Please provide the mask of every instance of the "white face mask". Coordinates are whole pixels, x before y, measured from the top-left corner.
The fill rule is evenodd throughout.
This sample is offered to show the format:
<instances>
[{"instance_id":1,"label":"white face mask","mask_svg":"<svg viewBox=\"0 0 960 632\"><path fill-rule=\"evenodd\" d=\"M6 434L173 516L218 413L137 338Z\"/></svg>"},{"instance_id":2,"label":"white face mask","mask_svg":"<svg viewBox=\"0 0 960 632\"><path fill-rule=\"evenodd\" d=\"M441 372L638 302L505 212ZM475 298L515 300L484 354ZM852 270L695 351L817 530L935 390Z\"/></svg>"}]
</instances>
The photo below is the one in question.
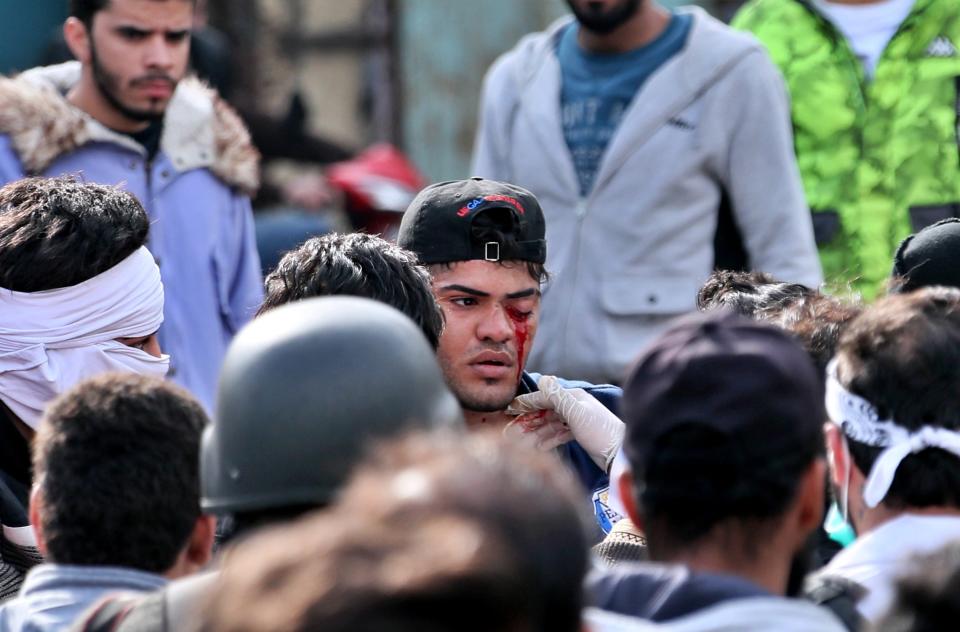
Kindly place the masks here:
<instances>
[{"instance_id":1,"label":"white face mask","mask_svg":"<svg viewBox=\"0 0 960 632\"><path fill-rule=\"evenodd\" d=\"M146 336L155 333L162 322L164 296L159 271L153 258L145 248L140 248L126 259L98 276L71 287L32 293L13 292L0 287L0 399L28 426L36 428L49 401L82 380L101 373L120 371L163 377L169 369L169 356L155 357L144 351L118 342L117 338Z\"/></svg>"}]
</instances>

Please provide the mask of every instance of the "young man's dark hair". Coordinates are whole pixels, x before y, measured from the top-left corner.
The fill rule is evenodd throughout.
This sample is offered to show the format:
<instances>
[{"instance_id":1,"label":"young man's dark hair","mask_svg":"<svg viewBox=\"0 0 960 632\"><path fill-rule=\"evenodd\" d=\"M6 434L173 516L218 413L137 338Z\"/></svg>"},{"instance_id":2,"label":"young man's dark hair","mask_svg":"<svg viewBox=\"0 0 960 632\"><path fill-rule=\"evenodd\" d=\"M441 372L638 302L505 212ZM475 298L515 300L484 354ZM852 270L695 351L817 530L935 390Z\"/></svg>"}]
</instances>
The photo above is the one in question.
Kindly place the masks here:
<instances>
[{"instance_id":1,"label":"young man's dark hair","mask_svg":"<svg viewBox=\"0 0 960 632\"><path fill-rule=\"evenodd\" d=\"M74 388L51 405L35 439L33 462L39 496L39 519L35 524L42 534L48 560L57 564L121 566L161 574L172 566L183 549L200 515L199 488L199 442L207 418L201 406L183 390L164 381L131 374L110 374L90 379Z\"/></svg>"},{"instance_id":2,"label":"young man's dark hair","mask_svg":"<svg viewBox=\"0 0 960 632\"><path fill-rule=\"evenodd\" d=\"M753 317L763 310L782 308L804 297L815 294L816 290L800 284L779 282L767 273L719 270L714 272L701 287L697 295L697 308L702 311L724 307L745 316Z\"/></svg>"},{"instance_id":3,"label":"young man's dark hair","mask_svg":"<svg viewBox=\"0 0 960 632\"><path fill-rule=\"evenodd\" d=\"M362 233L340 234L333 233L312 238L284 255L277 267L265 280L265 298L258 315L283 304L309 297L332 295L348 295L365 297L385 303L400 310L420 326L431 345L436 348L443 326L443 316L433 296L428 273L417 264L415 255L377 236Z\"/></svg>"},{"instance_id":4,"label":"young man's dark hair","mask_svg":"<svg viewBox=\"0 0 960 632\"><path fill-rule=\"evenodd\" d=\"M221 632L240 630L298 630L485 631L574 632L580 629L582 579L587 567L586 539L572 479L549 455L532 453L493 434L474 435L418 434L382 447L357 472L338 505L325 514L238 546L226 563L222 585L209 609L206 630Z\"/></svg>"},{"instance_id":5,"label":"young man's dark hair","mask_svg":"<svg viewBox=\"0 0 960 632\"><path fill-rule=\"evenodd\" d=\"M104 9L110 4L111 0L69 0L69 15L78 19L85 24L89 28L96 13ZM197 0L189 0L191 4L195 4Z\"/></svg>"},{"instance_id":6,"label":"young man's dark hair","mask_svg":"<svg viewBox=\"0 0 960 632\"><path fill-rule=\"evenodd\" d=\"M770 310L763 310L757 315L759 319L777 325L794 335L809 353L820 373L824 374L828 363L834 357L841 335L849 324L861 313L862 309L859 305L846 302L838 298L816 292L798 298L788 305Z\"/></svg>"},{"instance_id":7,"label":"young man's dark hair","mask_svg":"<svg viewBox=\"0 0 960 632\"><path fill-rule=\"evenodd\" d=\"M754 319L771 323L788 331L797 337L822 373L835 352L839 337L847 323L861 312L858 306L799 284L779 282L767 273L718 270L714 272L698 291L697 304L701 311L724 308Z\"/></svg>"},{"instance_id":8,"label":"young man's dark hair","mask_svg":"<svg viewBox=\"0 0 960 632\"><path fill-rule=\"evenodd\" d=\"M28 178L13 182L0 189L0 287L17 292L34 292L76 285L109 269L127 257L146 242L149 225L148 218L141 204L133 195L115 187L87 183L73 177Z\"/></svg>"},{"instance_id":9,"label":"young man's dark hair","mask_svg":"<svg viewBox=\"0 0 960 632\"><path fill-rule=\"evenodd\" d=\"M888 298L880 301L851 323L839 341L837 368L840 382L849 390L874 405L883 419L895 419L898 425L912 431L931 425L960 431L960 290L940 287ZM952 507L960 509L960 457L933 448L908 456L901 462L883 503L892 508ZM861 472L868 473L882 450L847 437L850 454Z\"/></svg>"}]
</instances>

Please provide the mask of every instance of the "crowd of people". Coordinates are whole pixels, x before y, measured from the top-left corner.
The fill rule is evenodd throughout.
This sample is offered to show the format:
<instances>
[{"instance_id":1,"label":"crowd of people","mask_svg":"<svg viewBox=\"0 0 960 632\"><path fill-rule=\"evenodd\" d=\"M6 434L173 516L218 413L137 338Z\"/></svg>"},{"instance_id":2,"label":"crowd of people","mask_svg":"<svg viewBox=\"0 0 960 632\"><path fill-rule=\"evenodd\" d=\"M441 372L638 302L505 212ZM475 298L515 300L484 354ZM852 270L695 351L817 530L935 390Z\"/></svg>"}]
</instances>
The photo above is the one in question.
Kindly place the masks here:
<instances>
[{"instance_id":1,"label":"crowd of people","mask_svg":"<svg viewBox=\"0 0 960 632\"><path fill-rule=\"evenodd\" d=\"M957 86L960 9L942 0L867 2L857 11L828 1L752 0L735 21L760 39L733 30L698 10L665 11L650 0L568 0L573 15L526 39L496 62L485 79L473 177L428 185L409 203L395 244L370 233L326 234L303 240L261 281L248 198L257 185L257 156L240 119L214 92L187 76L192 0L72 0L63 35L76 60L0 81L0 254L0 631L506 631L938 630L953 626L960 566L960 240L958 142L939 142L942 102L915 110L899 100ZM848 118L838 95L849 56L863 100ZM826 116L810 116L815 95L796 96L810 80L837 98ZM892 68L914 51L937 61L909 82ZM848 48L827 59L813 41L825 31ZM866 44L853 18L884 16ZM863 151L848 161L848 133ZM909 152L902 138L927 139Z\"/></svg>"}]
</instances>

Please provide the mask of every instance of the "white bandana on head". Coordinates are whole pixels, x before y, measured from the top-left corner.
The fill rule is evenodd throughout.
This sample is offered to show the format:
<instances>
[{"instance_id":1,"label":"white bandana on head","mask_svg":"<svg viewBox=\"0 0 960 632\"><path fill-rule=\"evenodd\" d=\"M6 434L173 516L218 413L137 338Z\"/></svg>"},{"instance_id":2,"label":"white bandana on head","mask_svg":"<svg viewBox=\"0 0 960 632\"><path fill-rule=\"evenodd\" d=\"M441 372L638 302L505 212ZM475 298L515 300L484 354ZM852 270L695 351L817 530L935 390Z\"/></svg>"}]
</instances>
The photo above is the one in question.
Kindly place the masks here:
<instances>
[{"instance_id":1,"label":"white bandana on head","mask_svg":"<svg viewBox=\"0 0 960 632\"><path fill-rule=\"evenodd\" d=\"M118 338L147 336L157 331L163 320L164 293L158 267L148 249L141 247L127 258L103 273L74 286L39 292L16 292L0 287L0 400L18 417L31 428L36 428L48 402L83 379L109 371L131 372L164 377L169 365L169 356L156 357L142 350L116 342Z\"/></svg>"},{"instance_id":2,"label":"white bandana on head","mask_svg":"<svg viewBox=\"0 0 960 632\"><path fill-rule=\"evenodd\" d=\"M866 480L863 493L864 502L871 508L876 507L887 494L900 464L906 457L929 448L939 448L960 457L960 432L942 427L926 426L912 431L899 425L893 419L880 419L877 409L868 401L846 390L838 381L835 358L827 367L826 408L830 420L839 427L846 437L863 444L883 449L875 461Z\"/></svg>"}]
</instances>

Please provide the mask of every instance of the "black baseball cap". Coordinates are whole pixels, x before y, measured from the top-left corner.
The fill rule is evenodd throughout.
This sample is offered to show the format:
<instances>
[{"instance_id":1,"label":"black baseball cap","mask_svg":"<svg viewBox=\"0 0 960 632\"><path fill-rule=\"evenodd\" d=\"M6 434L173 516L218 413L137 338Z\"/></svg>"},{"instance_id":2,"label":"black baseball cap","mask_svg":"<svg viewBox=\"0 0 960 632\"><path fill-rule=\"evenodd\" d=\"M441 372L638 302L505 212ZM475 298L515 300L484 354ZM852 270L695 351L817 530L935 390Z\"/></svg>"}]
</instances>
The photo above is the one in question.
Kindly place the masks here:
<instances>
[{"instance_id":1,"label":"black baseball cap","mask_svg":"<svg viewBox=\"0 0 960 632\"><path fill-rule=\"evenodd\" d=\"M895 255L892 275L900 282L893 285L891 291L895 293L912 291L924 287L938 285L953 287L960 287L960 218L949 218L931 225L908 237L902 241Z\"/></svg>"},{"instance_id":2,"label":"black baseball cap","mask_svg":"<svg viewBox=\"0 0 960 632\"><path fill-rule=\"evenodd\" d=\"M725 465L738 464L742 476L774 466L791 475L812 461L812 450L822 450L822 425L825 419L822 381L808 353L785 331L722 309L683 316L652 342L630 371L624 387L622 410L628 432L624 447L634 472L641 477L661 437L684 426L699 426L723 438L724 454L715 456ZM690 459L699 467L709 467L706 462ZM680 449L679 461L687 461Z\"/></svg>"},{"instance_id":3,"label":"black baseball cap","mask_svg":"<svg viewBox=\"0 0 960 632\"><path fill-rule=\"evenodd\" d=\"M515 185L475 177L465 180L451 181L434 184L422 190L411 203L404 214L398 236L398 245L415 253L422 264L429 264L473 260L499 261L504 260L517 260L544 263L546 258L545 223L540 205L532 193ZM493 239L478 225L477 219L492 209L504 209L496 214L498 232L505 238Z\"/></svg>"}]
</instances>

